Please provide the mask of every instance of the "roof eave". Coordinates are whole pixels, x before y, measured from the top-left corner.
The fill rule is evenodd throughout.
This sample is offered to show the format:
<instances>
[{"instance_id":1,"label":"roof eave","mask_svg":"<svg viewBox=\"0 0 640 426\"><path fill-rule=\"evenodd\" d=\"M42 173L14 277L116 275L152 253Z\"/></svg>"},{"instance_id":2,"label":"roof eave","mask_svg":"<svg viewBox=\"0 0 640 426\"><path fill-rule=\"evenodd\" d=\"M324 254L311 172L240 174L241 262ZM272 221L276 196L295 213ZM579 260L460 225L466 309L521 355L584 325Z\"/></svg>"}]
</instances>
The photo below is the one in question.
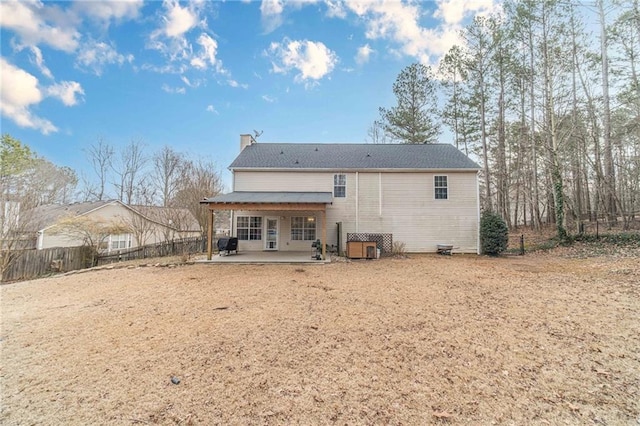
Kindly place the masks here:
<instances>
[{"instance_id":1,"label":"roof eave","mask_svg":"<svg viewBox=\"0 0 640 426\"><path fill-rule=\"evenodd\" d=\"M237 167L233 168L230 168L231 171L259 171L280 172L284 171L289 172L393 172L400 173L419 172L423 173L432 172L476 172L481 170L481 167L465 168L287 168L251 167Z\"/></svg>"}]
</instances>

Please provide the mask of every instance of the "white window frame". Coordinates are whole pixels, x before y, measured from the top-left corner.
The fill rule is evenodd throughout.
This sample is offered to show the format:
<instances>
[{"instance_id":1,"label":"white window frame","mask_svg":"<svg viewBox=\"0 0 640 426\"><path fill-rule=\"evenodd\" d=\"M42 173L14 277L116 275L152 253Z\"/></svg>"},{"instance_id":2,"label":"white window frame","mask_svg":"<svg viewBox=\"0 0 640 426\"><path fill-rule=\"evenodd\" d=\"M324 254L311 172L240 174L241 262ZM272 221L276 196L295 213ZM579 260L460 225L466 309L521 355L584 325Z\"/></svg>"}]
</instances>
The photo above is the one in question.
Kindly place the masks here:
<instances>
[{"instance_id":1,"label":"white window frame","mask_svg":"<svg viewBox=\"0 0 640 426\"><path fill-rule=\"evenodd\" d=\"M434 175L434 200L448 200L449 196L448 175ZM444 186L442 183L442 178L444 178ZM444 190L444 198L442 195L442 190ZM438 195L440 191L440 196Z\"/></svg>"},{"instance_id":2,"label":"white window frame","mask_svg":"<svg viewBox=\"0 0 640 426\"><path fill-rule=\"evenodd\" d=\"M109 235L108 248L108 252L123 250L131 248L132 244L132 234L128 233L126 234L115 234ZM118 247L114 247L114 243L118 243Z\"/></svg>"},{"instance_id":3,"label":"white window frame","mask_svg":"<svg viewBox=\"0 0 640 426\"><path fill-rule=\"evenodd\" d=\"M262 216L237 216L236 221L236 235L238 239L242 241L262 241L262 236L263 230L262 230L264 221ZM247 230L247 238L241 237L239 233L240 229ZM243 219L247 218L247 226L240 226L240 219ZM259 224L255 224L255 219L259 219Z\"/></svg>"},{"instance_id":4,"label":"white window frame","mask_svg":"<svg viewBox=\"0 0 640 426\"><path fill-rule=\"evenodd\" d=\"M346 174L342 173L335 173L333 179L334 179L333 194L334 198L346 198L347 194L347 179ZM342 195L339 195L336 190L342 188Z\"/></svg>"},{"instance_id":5,"label":"white window frame","mask_svg":"<svg viewBox=\"0 0 640 426\"><path fill-rule=\"evenodd\" d=\"M315 216L292 216L290 225L291 231L291 241L315 241L317 236L317 220ZM294 219L301 219L302 227L294 227ZM294 235L294 231L298 231L297 235ZM313 227L309 226L312 222ZM311 237L311 231L313 232Z\"/></svg>"}]
</instances>

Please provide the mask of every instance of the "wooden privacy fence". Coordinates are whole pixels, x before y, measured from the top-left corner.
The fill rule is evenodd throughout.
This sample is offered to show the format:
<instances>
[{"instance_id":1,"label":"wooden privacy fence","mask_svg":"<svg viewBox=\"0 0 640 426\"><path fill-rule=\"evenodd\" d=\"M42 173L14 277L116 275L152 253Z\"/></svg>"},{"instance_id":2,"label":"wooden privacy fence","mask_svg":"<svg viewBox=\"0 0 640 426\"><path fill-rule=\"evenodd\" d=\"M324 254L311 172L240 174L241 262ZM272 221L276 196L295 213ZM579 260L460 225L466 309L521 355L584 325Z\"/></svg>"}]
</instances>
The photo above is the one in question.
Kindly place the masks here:
<instances>
[{"instance_id":1,"label":"wooden privacy fence","mask_svg":"<svg viewBox=\"0 0 640 426\"><path fill-rule=\"evenodd\" d=\"M48 274L82 269L121 261L188 254L202 253L206 251L206 238L196 237L143 246L128 250L123 250L116 253L94 255L92 249L86 246L62 248L54 248L39 250L23 250L12 253L17 256L3 273L0 281L4 282L37 278Z\"/></svg>"},{"instance_id":2,"label":"wooden privacy fence","mask_svg":"<svg viewBox=\"0 0 640 426\"><path fill-rule=\"evenodd\" d=\"M195 237L185 239L168 241L160 243L142 246L126 250L121 250L116 253L102 254L98 256L97 265L102 265L116 262L140 259L181 255L187 254L202 253L206 250L206 238L202 237Z\"/></svg>"},{"instance_id":3,"label":"wooden privacy fence","mask_svg":"<svg viewBox=\"0 0 640 426\"><path fill-rule=\"evenodd\" d=\"M67 247L63 248L55 248L40 250L24 250L13 253L16 257L2 274L2 282L8 281L23 280L35 278L55 272L63 272L90 267L92 262L92 250L87 247Z\"/></svg>"}]
</instances>

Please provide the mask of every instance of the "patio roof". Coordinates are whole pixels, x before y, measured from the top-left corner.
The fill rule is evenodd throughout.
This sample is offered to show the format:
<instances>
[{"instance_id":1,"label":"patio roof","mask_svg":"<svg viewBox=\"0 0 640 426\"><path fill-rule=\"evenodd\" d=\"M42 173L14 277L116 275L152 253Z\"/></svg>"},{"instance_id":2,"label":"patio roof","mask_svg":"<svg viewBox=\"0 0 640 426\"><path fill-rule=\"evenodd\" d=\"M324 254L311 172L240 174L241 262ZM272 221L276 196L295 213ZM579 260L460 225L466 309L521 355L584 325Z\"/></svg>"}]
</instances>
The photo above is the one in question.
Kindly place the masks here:
<instances>
[{"instance_id":1,"label":"patio roof","mask_svg":"<svg viewBox=\"0 0 640 426\"><path fill-rule=\"evenodd\" d=\"M237 191L226 194L223 194L202 200L200 204L224 204L247 203L274 203L278 204L301 203L324 204L331 204L333 198L331 192L264 192L242 191Z\"/></svg>"},{"instance_id":2,"label":"patio roof","mask_svg":"<svg viewBox=\"0 0 640 426\"><path fill-rule=\"evenodd\" d=\"M203 199L199 204L206 204L209 210L208 225L207 259L212 260L212 249L214 216L216 210L267 211L314 211L319 215L321 226L321 240L326 242L326 213L327 205L332 203L334 195L330 192L270 192L237 191ZM322 244L322 258L326 260L326 244Z\"/></svg>"}]
</instances>

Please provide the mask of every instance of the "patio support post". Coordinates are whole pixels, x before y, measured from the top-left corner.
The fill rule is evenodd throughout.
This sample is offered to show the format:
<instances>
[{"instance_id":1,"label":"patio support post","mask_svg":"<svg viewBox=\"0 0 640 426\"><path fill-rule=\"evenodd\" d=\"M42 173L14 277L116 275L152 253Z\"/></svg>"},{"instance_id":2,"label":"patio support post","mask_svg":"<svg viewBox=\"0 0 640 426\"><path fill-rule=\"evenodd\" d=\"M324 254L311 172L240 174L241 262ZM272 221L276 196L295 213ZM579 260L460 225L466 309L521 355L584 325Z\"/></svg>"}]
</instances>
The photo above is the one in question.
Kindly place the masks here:
<instances>
[{"instance_id":1,"label":"patio support post","mask_svg":"<svg viewBox=\"0 0 640 426\"><path fill-rule=\"evenodd\" d=\"M207 236L207 260L212 260L213 242L214 215L214 209L209 209L208 221Z\"/></svg>"},{"instance_id":2,"label":"patio support post","mask_svg":"<svg viewBox=\"0 0 640 426\"><path fill-rule=\"evenodd\" d=\"M326 210L324 210L320 212L321 216L322 228L322 256L323 260L326 260L326 247L327 243L326 236L327 238L326 225Z\"/></svg>"}]
</instances>

